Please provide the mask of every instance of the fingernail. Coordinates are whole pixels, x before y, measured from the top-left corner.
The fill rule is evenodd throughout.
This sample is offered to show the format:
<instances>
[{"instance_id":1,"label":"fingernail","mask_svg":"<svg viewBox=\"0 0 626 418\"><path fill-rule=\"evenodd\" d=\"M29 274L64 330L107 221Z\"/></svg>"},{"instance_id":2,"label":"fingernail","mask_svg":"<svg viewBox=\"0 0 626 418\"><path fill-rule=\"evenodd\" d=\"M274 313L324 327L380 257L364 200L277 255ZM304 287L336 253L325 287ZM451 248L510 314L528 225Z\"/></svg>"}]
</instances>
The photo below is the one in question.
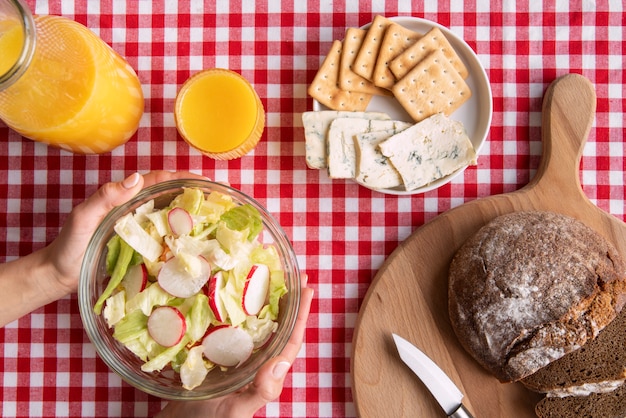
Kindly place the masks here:
<instances>
[{"instance_id":1,"label":"fingernail","mask_svg":"<svg viewBox=\"0 0 626 418\"><path fill-rule=\"evenodd\" d=\"M139 173L135 172L135 173L129 176L125 179L123 180L122 185L125 189L130 189L134 187L138 184L139 180Z\"/></svg>"},{"instance_id":2,"label":"fingernail","mask_svg":"<svg viewBox=\"0 0 626 418\"><path fill-rule=\"evenodd\" d=\"M273 371L273 375L276 379L280 379L284 378L284 377L288 371L290 369L291 365L288 361L282 361L278 363L274 367Z\"/></svg>"}]
</instances>

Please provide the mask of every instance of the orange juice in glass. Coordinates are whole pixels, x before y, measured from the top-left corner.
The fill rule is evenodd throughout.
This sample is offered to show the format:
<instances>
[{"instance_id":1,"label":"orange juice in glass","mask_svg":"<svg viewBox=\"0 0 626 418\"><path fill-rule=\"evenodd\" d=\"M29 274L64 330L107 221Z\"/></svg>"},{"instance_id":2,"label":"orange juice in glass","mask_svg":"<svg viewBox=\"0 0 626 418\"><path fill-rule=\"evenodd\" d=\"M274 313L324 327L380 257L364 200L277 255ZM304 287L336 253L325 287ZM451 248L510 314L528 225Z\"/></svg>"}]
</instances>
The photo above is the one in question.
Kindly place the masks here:
<instances>
[{"instance_id":1,"label":"orange juice in glass","mask_svg":"<svg viewBox=\"0 0 626 418\"><path fill-rule=\"evenodd\" d=\"M187 143L205 155L218 160L229 160L241 157L253 149L261 138L265 125L265 113L262 102L251 84L240 74L231 70L220 68L213 68L198 72L186 81L177 94L174 110L175 121L179 133Z\"/></svg>"},{"instance_id":2,"label":"orange juice in glass","mask_svg":"<svg viewBox=\"0 0 626 418\"><path fill-rule=\"evenodd\" d=\"M4 57L0 63L0 117L8 126L27 138L77 153L88 154L107 152L128 141L137 130L144 107L143 93L137 75L127 62L95 34L81 24L59 16L32 16L26 7L18 0L0 0L0 56Z\"/></svg>"}]
</instances>

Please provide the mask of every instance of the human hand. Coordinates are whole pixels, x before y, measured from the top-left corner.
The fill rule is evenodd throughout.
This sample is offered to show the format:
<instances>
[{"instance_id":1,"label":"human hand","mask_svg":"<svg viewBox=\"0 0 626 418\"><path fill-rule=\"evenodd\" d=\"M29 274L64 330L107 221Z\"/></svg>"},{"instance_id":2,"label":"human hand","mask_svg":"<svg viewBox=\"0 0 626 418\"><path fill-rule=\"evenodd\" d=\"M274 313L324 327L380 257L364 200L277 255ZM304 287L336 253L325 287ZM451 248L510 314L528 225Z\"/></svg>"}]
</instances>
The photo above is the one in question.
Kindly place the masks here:
<instances>
[{"instance_id":1,"label":"human hand","mask_svg":"<svg viewBox=\"0 0 626 418\"><path fill-rule=\"evenodd\" d=\"M172 179L191 178L205 178L191 173L156 171L144 176L133 174L121 182L106 183L91 196L73 209L58 236L51 244L35 252L6 263L0 264L0 294L14 302L0 307L0 327L42 306L66 296L77 289L81 265L88 244L97 227L108 213L115 207L131 199L145 186Z\"/></svg>"},{"instance_id":2,"label":"human hand","mask_svg":"<svg viewBox=\"0 0 626 418\"><path fill-rule=\"evenodd\" d=\"M71 293L77 289L80 270L84 254L91 238L99 224L113 208L126 202L136 195L141 189L150 185L169 180L185 178L195 178L206 179L205 177L185 172L154 171L142 176L136 172L120 182L112 182L104 184L91 196L73 209L58 236L45 250L47 264L52 267L51 274L56 278L56 282L64 289L65 293Z\"/></svg>"},{"instance_id":3,"label":"human hand","mask_svg":"<svg viewBox=\"0 0 626 418\"><path fill-rule=\"evenodd\" d=\"M201 417L206 418L216 417L225 418L239 418L252 417L257 411L268 403L278 398L282 391L285 377L287 372L295 360L302 344L313 295L313 289L307 287L307 275L302 275L302 290L299 310L293 332L284 349L278 356L268 361L260 368L252 382L240 391L221 397L204 401L170 401L156 418L182 417L189 418Z\"/></svg>"}]
</instances>

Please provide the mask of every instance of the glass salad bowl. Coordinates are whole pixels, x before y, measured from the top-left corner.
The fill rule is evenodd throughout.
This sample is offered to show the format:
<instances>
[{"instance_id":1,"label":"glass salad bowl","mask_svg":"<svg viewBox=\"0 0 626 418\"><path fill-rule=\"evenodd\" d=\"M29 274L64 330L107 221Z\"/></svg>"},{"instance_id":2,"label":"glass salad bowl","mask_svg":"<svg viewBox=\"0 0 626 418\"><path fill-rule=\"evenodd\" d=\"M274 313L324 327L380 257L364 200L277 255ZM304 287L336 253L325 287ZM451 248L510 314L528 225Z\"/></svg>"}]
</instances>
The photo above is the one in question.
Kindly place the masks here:
<instances>
[{"instance_id":1,"label":"glass salad bowl","mask_svg":"<svg viewBox=\"0 0 626 418\"><path fill-rule=\"evenodd\" d=\"M144 392L165 399L190 400L208 399L225 395L241 388L251 382L259 368L268 360L281 352L292 333L300 301L300 274L295 254L288 238L276 220L254 199L229 186L205 180L186 179L168 181L145 188L134 199L112 210L98 227L88 246L81 269L78 292L80 315L87 333L101 359L125 381Z\"/></svg>"}]
</instances>

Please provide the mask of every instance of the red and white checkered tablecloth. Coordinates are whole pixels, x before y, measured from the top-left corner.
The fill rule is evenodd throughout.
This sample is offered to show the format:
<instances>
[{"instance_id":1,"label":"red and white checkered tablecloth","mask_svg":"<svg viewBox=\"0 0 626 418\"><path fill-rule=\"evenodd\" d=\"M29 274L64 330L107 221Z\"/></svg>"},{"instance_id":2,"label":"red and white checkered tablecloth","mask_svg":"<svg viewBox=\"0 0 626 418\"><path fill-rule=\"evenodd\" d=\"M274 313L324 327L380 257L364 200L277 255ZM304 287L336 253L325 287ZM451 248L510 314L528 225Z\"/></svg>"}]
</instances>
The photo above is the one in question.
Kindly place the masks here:
<instances>
[{"instance_id":1,"label":"red and white checkered tablecloth","mask_svg":"<svg viewBox=\"0 0 626 418\"><path fill-rule=\"evenodd\" d=\"M85 24L125 57L136 70L143 85L146 108L138 133L125 145L108 154L92 156L75 155L26 140L0 123L0 261L10 260L42 247L53 239L72 208L109 180L120 180L135 171L187 170L225 181L255 197L277 217L294 244L300 265L316 292L303 348L287 379L282 396L257 414L270 417L350 417L356 414L351 395L350 360L352 335L360 304L376 272L388 255L418 227L448 209L480 197L516 190L526 184L536 171L541 154L540 113L544 88L558 76L572 72L587 76L597 89L597 114L581 162L581 182L585 193L596 205L622 220L626 219L624 198L626 169L624 112L626 101L626 4L620 0L505 1L501 0L428 1L420 2L377 0L363 2L316 0L290 2L270 1L120 1L26 0L36 14L59 14ZM471 167L451 183L435 191L413 196L384 195L364 188L351 181L330 180L325 172L306 168L301 113L313 107L306 89L333 40L342 38L346 27L358 27L371 21L375 15L424 17L442 24L466 40L484 65L492 87L494 112L491 129L476 167ZM100 360L83 330L75 295L44 307L0 329L0 408L3 417L82 417L153 416L165 403L126 384ZM267 126L260 144L251 154L229 162L217 162L189 148L177 134L172 111L176 91L191 74L208 67L226 67L241 73L256 87L267 112Z\"/></svg>"}]
</instances>

